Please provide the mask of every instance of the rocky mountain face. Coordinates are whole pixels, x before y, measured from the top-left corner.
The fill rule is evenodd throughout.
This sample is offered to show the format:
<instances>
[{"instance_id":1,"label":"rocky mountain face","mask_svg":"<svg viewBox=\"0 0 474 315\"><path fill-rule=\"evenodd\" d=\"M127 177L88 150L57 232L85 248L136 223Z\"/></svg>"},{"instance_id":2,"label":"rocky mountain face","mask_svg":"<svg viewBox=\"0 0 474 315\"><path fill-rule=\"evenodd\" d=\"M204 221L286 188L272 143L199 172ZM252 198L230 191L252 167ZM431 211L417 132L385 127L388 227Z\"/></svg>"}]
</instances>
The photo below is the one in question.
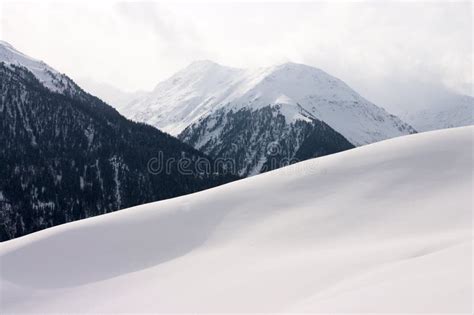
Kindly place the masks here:
<instances>
[{"instance_id":1,"label":"rocky mountain face","mask_svg":"<svg viewBox=\"0 0 474 315\"><path fill-rule=\"evenodd\" d=\"M37 73L50 73L49 81L40 81L35 72L31 71L18 62L1 61L0 66L0 157L2 164L0 172L0 240L7 240L56 225L141 204L194 192L234 180L234 176L221 174L212 162L209 173L196 166L199 161L212 161L202 153L153 127L127 120L114 109L95 97L86 93L71 80L65 76L52 71L36 68ZM180 165L179 161L185 161L185 165Z\"/></svg>"},{"instance_id":2,"label":"rocky mountain face","mask_svg":"<svg viewBox=\"0 0 474 315\"><path fill-rule=\"evenodd\" d=\"M275 167L269 167L269 148L279 151L276 160L297 161L297 152L303 144L306 151L314 154L305 154L305 159L340 151L357 146L415 132L413 128L398 118L364 99L343 82L319 69L300 64L288 63L272 67L248 70L225 67L209 61L201 61L194 63L160 84L149 94L121 109L123 114L132 119L153 125L179 138L215 158L235 159L238 173L243 176L253 175Z\"/></svg>"},{"instance_id":3,"label":"rocky mountain face","mask_svg":"<svg viewBox=\"0 0 474 315\"><path fill-rule=\"evenodd\" d=\"M226 111L222 108L203 118L197 123L193 124L180 133L178 138L231 167L232 172L241 176L249 176L271 170L314 157L321 156L353 148L354 146L325 123L308 115L307 119L287 123L285 116L281 114L279 106L269 106L254 110L248 108Z\"/></svg>"}]
</instances>

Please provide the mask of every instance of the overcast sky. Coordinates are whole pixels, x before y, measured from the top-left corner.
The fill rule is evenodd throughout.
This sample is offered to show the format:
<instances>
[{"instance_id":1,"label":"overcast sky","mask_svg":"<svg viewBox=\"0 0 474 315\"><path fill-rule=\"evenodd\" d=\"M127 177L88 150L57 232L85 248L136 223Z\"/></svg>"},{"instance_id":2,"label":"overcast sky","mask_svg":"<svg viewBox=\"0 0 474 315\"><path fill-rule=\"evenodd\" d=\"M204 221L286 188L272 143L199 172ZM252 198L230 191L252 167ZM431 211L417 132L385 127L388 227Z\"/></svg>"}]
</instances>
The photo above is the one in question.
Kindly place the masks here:
<instances>
[{"instance_id":1,"label":"overcast sky","mask_svg":"<svg viewBox=\"0 0 474 315\"><path fill-rule=\"evenodd\" d=\"M44 61L75 79L89 78L130 91L138 89L150 90L161 80L165 79L194 60L207 59L226 65L237 67L267 66L288 61L303 63L317 67L345 81L363 95L380 105L389 107L398 102L401 96L406 96L412 103L416 98L433 97L446 89L472 95L472 5L470 1L460 2L354 2L253 3L245 2L206 3L136 2L33 2L3 1L1 9L0 36L20 51Z\"/></svg>"}]
</instances>

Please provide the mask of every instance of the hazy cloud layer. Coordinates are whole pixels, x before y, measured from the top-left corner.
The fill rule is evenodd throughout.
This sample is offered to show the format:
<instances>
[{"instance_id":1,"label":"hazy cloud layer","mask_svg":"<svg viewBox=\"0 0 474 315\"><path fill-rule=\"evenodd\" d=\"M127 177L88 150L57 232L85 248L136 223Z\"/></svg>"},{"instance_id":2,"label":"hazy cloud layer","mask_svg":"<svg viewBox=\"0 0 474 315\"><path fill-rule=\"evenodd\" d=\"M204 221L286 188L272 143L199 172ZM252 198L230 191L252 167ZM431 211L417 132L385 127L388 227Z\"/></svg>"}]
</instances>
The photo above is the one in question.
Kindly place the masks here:
<instances>
[{"instance_id":1,"label":"hazy cloud layer","mask_svg":"<svg viewBox=\"0 0 474 315\"><path fill-rule=\"evenodd\" d=\"M342 79L369 99L389 108L396 106L409 107L414 102L426 102L449 90L472 95L472 6L470 2L382 2L362 3L358 2L274 3L219 3L95 2L61 2L41 3L37 2L2 2L0 30L1 37L23 52L42 59L59 70L77 78L88 77L100 82L105 82L126 90L151 89L159 82L196 59L210 59L228 66L243 67L265 66L290 60L316 66Z\"/></svg>"}]
</instances>

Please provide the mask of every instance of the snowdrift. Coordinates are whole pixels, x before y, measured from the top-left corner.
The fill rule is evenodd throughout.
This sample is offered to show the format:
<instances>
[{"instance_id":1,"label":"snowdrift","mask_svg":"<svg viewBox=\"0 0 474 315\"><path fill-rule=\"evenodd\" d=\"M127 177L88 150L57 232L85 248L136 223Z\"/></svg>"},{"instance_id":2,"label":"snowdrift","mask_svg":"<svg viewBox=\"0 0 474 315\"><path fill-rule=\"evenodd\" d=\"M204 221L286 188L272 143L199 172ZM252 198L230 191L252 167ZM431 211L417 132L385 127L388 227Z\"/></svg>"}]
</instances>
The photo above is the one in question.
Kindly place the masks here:
<instances>
[{"instance_id":1,"label":"snowdrift","mask_svg":"<svg viewBox=\"0 0 474 315\"><path fill-rule=\"evenodd\" d=\"M396 138L333 155L312 160L195 194L141 206L53 228L0 244L1 282L1 313L100 312L431 312L471 312L472 288L472 126Z\"/></svg>"}]
</instances>

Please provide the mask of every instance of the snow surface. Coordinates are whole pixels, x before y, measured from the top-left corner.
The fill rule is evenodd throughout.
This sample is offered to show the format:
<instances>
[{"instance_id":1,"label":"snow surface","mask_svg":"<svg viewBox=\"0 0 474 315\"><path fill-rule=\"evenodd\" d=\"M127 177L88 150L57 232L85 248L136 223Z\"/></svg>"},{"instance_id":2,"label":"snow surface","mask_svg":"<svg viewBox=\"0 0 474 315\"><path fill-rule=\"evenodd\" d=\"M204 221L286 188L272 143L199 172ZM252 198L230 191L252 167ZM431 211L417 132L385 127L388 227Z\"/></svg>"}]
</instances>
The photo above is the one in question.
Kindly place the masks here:
<instances>
[{"instance_id":1,"label":"snow surface","mask_svg":"<svg viewBox=\"0 0 474 315\"><path fill-rule=\"evenodd\" d=\"M198 193L133 208L52 228L0 244L1 279L0 290L2 313L28 313L177 312L383 312L471 313L472 289L472 139L474 127L465 127L400 137L294 165Z\"/></svg>"},{"instance_id":2,"label":"snow surface","mask_svg":"<svg viewBox=\"0 0 474 315\"><path fill-rule=\"evenodd\" d=\"M6 64L12 64L25 67L26 68L33 73L33 74L45 87L54 92L63 93L71 88L72 84L71 80L64 75L52 68L42 61L35 59L24 54L15 49L13 46L6 42L0 40L0 62L4 62Z\"/></svg>"},{"instance_id":3,"label":"snow surface","mask_svg":"<svg viewBox=\"0 0 474 315\"><path fill-rule=\"evenodd\" d=\"M234 111L243 108L257 109L265 106L284 105L281 112L286 118L287 124L298 120L308 120L307 113L325 122L355 145L365 144L411 133L412 129L398 118L364 99L343 82L319 69L301 64L287 63L266 68L250 69L239 69L222 66L210 61L198 61L159 84L151 93L125 107L119 109L126 117L153 125L173 135L177 135L190 125L197 122L202 118L221 108Z\"/></svg>"}]
</instances>

